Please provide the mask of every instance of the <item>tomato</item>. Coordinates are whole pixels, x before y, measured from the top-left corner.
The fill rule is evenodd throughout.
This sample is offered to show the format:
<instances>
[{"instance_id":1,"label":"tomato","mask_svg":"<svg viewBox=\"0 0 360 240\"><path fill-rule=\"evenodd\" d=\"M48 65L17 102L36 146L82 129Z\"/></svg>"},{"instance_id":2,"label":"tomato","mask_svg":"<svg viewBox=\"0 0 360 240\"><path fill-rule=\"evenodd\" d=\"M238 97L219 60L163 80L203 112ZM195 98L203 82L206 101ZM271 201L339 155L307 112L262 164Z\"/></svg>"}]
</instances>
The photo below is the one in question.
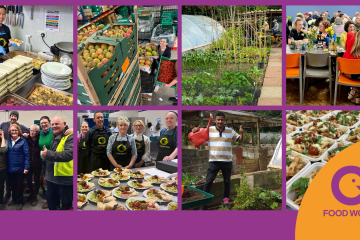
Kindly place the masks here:
<instances>
[{"instance_id":1,"label":"tomato","mask_svg":"<svg viewBox=\"0 0 360 240\"><path fill-rule=\"evenodd\" d=\"M313 122L313 126L316 126L317 125L319 121L318 120L314 120Z\"/></svg>"},{"instance_id":2,"label":"tomato","mask_svg":"<svg viewBox=\"0 0 360 240\"><path fill-rule=\"evenodd\" d=\"M310 147L309 150L309 154L312 155L318 155L319 153L319 152L318 148L314 147Z\"/></svg>"},{"instance_id":3,"label":"tomato","mask_svg":"<svg viewBox=\"0 0 360 240\"><path fill-rule=\"evenodd\" d=\"M330 119L331 120L336 120L336 117L335 116L331 116Z\"/></svg>"},{"instance_id":4,"label":"tomato","mask_svg":"<svg viewBox=\"0 0 360 240\"><path fill-rule=\"evenodd\" d=\"M350 111L348 110L343 110L344 113L348 113Z\"/></svg>"},{"instance_id":5,"label":"tomato","mask_svg":"<svg viewBox=\"0 0 360 240\"><path fill-rule=\"evenodd\" d=\"M90 188L89 187L89 185L87 185L83 188L86 189Z\"/></svg>"},{"instance_id":6,"label":"tomato","mask_svg":"<svg viewBox=\"0 0 360 240\"><path fill-rule=\"evenodd\" d=\"M311 132L310 132L307 134L311 137L315 136L315 133Z\"/></svg>"}]
</instances>

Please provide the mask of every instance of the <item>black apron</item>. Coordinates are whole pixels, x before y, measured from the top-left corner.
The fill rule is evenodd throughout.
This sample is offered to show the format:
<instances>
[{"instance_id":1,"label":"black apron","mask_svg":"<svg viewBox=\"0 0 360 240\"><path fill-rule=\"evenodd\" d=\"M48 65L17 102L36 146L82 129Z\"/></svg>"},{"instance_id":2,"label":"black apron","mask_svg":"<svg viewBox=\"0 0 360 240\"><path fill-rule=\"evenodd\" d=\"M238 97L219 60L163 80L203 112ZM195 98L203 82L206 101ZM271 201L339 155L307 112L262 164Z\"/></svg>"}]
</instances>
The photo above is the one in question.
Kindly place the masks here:
<instances>
[{"instance_id":1,"label":"black apron","mask_svg":"<svg viewBox=\"0 0 360 240\"><path fill-rule=\"evenodd\" d=\"M142 141L139 141L135 139L136 146L137 150L137 158L135 163L138 163L142 160L142 157L145 153L145 146L144 137L142 134ZM145 161L144 163L139 167L144 167L145 165ZM135 164L134 164L133 168L135 168Z\"/></svg>"},{"instance_id":2,"label":"black apron","mask_svg":"<svg viewBox=\"0 0 360 240\"><path fill-rule=\"evenodd\" d=\"M78 174L83 173L89 173L89 162L86 150L85 140L86 139L81 137L83 136L80 136L80 140L78 148Z\"/></svg>"},{"instance_id":3,"label":"black apron","mask_svg":"<svg viewBox=\"0 0 360 240\"><path fill-rule=\"evenodd\" d=\"M175 144L174 139L175 132L177 131L177 126L176 126L172 135L165 135L166 131L161 135L158 141L158 152L157 156L156 161L163 161L163 158L172 154L173 152L177 147ZM175 158L177 158L176 156Z\"/></svg>"},{"instance_id":4,"label":"black apron","mask_svg":"<svg viewBox=\"0 0 360 240\"><path fill-rule=\"evenodd\" d=\"M9 52L9 48L8 44L10 43L9 41L11 38L11 36L9 28L4 25L3 24L1 28L0 26L0 46L4 48L7 54Z\"/></svg>"},{"instance_id":5,"label":"black apron","mask_svg":"<svg viewBox=\"0 0 360 240\"><path fill-rule=\"evenodd\" d=\"M110 161L107 156L106 151L108 141L109 137L107 134L101 134L99 133L99 129L96 129L93 134L92 139L91 155L90 160L90 172L91 172L97 169L101 168L105 170L108 170L110 166Z\"/></svg>"},{"instance_id":6,"label":"black apron","mask_svg":"<svg viewBox=\"0 0 360 240\"><path fill-rule=\"evenodd\" d=\"M125 167L129 165L131 161L132 155L132 151L130 143L127 135L126 134L127 141L117 141L117 136L120 136L117 134L115 141L112 147L112 155L114 158L117 164L122 165L120 166ZM115 167L111 164L110 169L112 171L113 171Z\"/></svg>"}]
</instances>

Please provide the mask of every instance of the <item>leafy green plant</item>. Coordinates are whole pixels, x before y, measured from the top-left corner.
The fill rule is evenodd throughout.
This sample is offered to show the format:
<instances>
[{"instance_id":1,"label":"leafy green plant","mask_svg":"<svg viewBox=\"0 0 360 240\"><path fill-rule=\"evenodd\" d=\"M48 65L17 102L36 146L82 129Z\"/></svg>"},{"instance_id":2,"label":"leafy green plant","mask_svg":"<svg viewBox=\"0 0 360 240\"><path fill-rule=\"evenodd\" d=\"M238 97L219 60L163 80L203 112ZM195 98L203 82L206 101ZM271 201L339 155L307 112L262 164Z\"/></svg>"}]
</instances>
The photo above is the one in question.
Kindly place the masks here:
<instances>
[{"instance_id":1,"label":"leafy green plant","mask_svg":"<svg viewBox=\"0 0 360 240\"><path fill-rule=\"evenodd\" d=\"M182 185L187 186L191 185L195 185L195 183L199 181L198 177L194 176L190 176L190 174L188 173L182 173Z\"/></svg>"},{"instance_id":2,"label":"leafy green plant","mask_svg":"<svg viewBox=\"0 0 360 240\"><path fill-rule=\"evenodd\" d=\"M274 209L279 206L277 201L281 201L282 197L282 195L274 191L268 190L261 188L261 192L262 191L259 195L258 198L262 201L268 206L273 209Z\"/></svg>"}]
</instances>

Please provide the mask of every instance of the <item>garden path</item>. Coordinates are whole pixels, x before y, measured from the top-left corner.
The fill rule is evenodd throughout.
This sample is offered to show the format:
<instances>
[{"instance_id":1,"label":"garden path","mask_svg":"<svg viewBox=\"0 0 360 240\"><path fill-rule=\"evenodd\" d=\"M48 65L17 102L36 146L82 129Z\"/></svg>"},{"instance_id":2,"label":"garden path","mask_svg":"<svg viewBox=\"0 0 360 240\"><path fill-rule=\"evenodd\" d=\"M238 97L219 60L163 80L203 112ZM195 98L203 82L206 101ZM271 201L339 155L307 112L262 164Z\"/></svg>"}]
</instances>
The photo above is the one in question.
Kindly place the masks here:
<instances>
[{"instance_id":1,"label":"garden path","mask_svg":"<svg viewBox=\"0 0 360 240\"><path fill-rule=\"evenodd\" d=\"M282 48L278 48L272 47L270 53L267 69L266 70L260 97L257 105L282 105Z\"/></svg>"}]
</instances>

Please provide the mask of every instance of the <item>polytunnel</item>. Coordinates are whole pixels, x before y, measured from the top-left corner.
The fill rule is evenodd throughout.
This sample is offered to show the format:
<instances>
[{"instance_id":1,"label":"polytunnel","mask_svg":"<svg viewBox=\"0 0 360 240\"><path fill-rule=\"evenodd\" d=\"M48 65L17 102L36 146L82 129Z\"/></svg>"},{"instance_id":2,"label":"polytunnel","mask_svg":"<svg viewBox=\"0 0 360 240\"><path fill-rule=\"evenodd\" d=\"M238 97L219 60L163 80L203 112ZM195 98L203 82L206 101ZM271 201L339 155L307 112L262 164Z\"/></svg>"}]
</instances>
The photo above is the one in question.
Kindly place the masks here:
<instances>
[{"instance_id":1,"label":"polytunnel","mask_svg":"<svg viewBox=\"0 0 360 240\"><path fill-rule=\"evenodd\" d=\"M209 44L214 40L220 38L225 29L220 23L213 19L205 16L197 15L182 15L182 52L185 52L194 49L202 48Z\"/></svg>"}]
</instances>

